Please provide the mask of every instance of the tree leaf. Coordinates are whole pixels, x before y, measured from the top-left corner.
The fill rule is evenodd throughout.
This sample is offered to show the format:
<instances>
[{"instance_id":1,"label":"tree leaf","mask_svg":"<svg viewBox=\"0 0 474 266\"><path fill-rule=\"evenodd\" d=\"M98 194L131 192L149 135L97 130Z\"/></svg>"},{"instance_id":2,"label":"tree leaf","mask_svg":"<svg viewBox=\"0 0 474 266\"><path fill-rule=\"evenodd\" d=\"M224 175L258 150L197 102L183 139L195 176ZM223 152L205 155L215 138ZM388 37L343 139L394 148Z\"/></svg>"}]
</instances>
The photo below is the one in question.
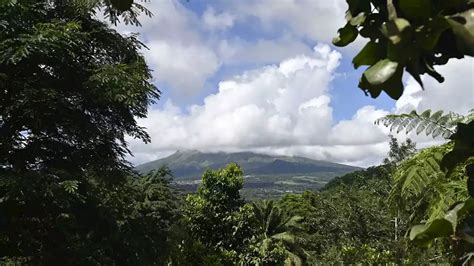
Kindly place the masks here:
<instances>
[{"instance_id":1,"label":"tree leaf","mask_svg":"<svg viewBox=\"0 0 474 266\"><path fill-rule=\"evenodd\" d=\"M401 18L396 18L398 19L388 21L383 24L381 29L383 34L394 44L398 44L402 41L403 37L407 31L411 26L409 21L405 19Z\"/></svg>"},{"instance_id":2,"label":"tree leaf","mask_svg":"<svg viewBox=\"0 0 474 266\"><path fill-rule=\"evenodd\" d=\"M358 26L365 22L366 16L364 12L362 12L360 13L356 16L351 18L349 22L352 26Z\"/></svg>"},{"instance_id":3,"label":"tree leaf","mask_svg":"<svg viewBox=\"0 0 474 266\"><path fill-rule=\"evenodd\" d=\"M358 30L348 22L344 27L338 30L338 36L334 38L333 37L332 43L337 46L342 47L347 45L351 43L356 39L358 34Z\"/></svg>"},{"instance_id":4,"label":"tree leaf","mask_svg":"<svg viewBox=\"0 0 474 266\"><path fill-rule=\"evenodd\" d=\"M354 66L356 69L361 66L364 65L373 65L383 58L383 57L385 50L383 46L379 43L376 43L371 41L366 44L358 54L354 57L352 62Z\"/></svg>"},{"instance_id":5,"label":"tree leaf","mask_svg":"<svg viewBox=\"0 0 474 266\"><path fill-rule=\"evenodd\" d=\"M429 246L435 238L443 237L447 237L453 234L454 230L452 224L448 220L442 219L437 219L432 222L428 224L424 225L417 225L412 227L410 231L410 235L409 236L411 240L418 244L422 246Z\"/></svg>"},{"instance_id":6,"label":"tree leaf","mask_svg":"<svg viewBox=\"0 0 474 266\"><path fill-rule=\"evenodd\" d=\"M401 11L404 15L410 19L420 20L424 20L428 19L431 15L431 0L399 0L399 7Z\"/></svg>"},{"instance_id":7,"label":"tree leaf","mask_svg":"<svg viewBox=\"0 0 474 266\"><path fill-rule=\"evenodd\" d=\"M379 61L374 65L365 71L363 75L371 85L380 85L387 81L394 75L397 70L398 64L399 63L391 61L388 59L384 59Z\"/></svg>"},{"instance_id":8,"label":"tree leaf","mask_svg":"<svg viewBox=\"0 0 474 266\"><path fill-rule=\"evenodd\" d=\"M450 24L454 34L455 34L457 47L462 53L472 56L474 56L474 9L470 9L455 16L453 16L447 19L448 23Z\"/></svg>"},{"instance_id":9,"label":"tree leaf","mask_svg":"<svg viewBox=\"0 0 474 266\"><path fill-rule=\"evenodd\" d=\"M361 12L369 12L371 7L370 2L369 0L347 0L347 3L349 7L349 11L353 14L357 14Z\"/></svg>"}]
</instances>

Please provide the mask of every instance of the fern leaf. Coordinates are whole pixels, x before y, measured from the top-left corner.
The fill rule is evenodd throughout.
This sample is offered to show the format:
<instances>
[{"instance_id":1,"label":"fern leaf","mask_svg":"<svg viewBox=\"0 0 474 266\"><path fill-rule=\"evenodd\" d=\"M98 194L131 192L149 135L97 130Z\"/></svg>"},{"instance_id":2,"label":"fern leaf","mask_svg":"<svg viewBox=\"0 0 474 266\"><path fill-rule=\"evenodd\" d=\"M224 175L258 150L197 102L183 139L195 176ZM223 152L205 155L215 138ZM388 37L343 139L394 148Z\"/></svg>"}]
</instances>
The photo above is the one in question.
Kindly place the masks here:
<instances>
[{"instance_id":1,"label":"fern leaf","mask_svg":"<svg viewBox=\"0 0 474 266\"><path fill-rule=\"evenodd\" d=\"M444 111L441 110L437 111L431 115L431 119L436 121L442 116L443 112Z\"/></svg>"},{"instance_id":2,"label":"fern leaf","mask_svg":"<svg viewBox=\"0 0 474 266\"><path fill-rule=\"evenodd\" d=\"M405 161L399 166L394 174L393 181L394 184L389 195L389 202L407 202L412 210L413 222L418 223L420 220L433 219L440 215L444 215L451 205L468 197L467 189L465 185L466 179L463 169L464 166L459 166L447 179L445 174L440 167L440 163L443 156L452 149L454 143L448 143L443 145L424 149L412 157Z\"/></svg>"},{"instance_id":3,"label":"fern leaf","mask_svg":"<svg viewBox=\"0 0 474 266\"><path fill-rule=\"evenodd\" d=\"M444 131L442 135L442 136L444 139L448 139L452 134L452 133L448 131Z\"/></svg>"},{"instance_id":4,"label":"fern leaf","mask_svg":"<svg viewBox=\"0 0 474 266\"><path fill-rule=\"evenodd\" d=\"M438 111L433 113L429 109L419 114L415 110L407 114L390 115L377 119L374 123L378 125L382 124L387 127L390 127L390 131L396 131L398 133L405 129L407 134L408 134L414 130L418 136L420 134L424 131L427 136L431 136L435 138L442 135L445 138L449 138L454 132L457 123L466 119L464 116L451 112L443 115L443 111Z\"/></svg>"},{"instance_id":5,"label":"fern leaf","mask_svg":"<svg viewBox=\"0 0 474 266\"><path fill-rule=\"evenodd\" d=\"M419 124L416 130L416 134L418 135L425 130L426 127L429 122L426 120L424 120L420 123Z\"/></svg>"},{"instance_id":6,"label":"fern leaf","mask_svg":"<svg viewBox=\"0 0 474 266\"><path fill-rule=\"evenodd\" d=\"M408 118L403 119L399 124L396 132L398 133L402 131L403 129L407 127L407 126L410 122L411 120Z\"/></svg>"},{"instance_id":7,"label":"fern leaf","mask_svg":"<svg viewBox=\"0 0 474 266\"><path fill-rule=\"evenodd\" d=\"M431 109L428 109L424 111L420 116L425 118L429 118L431 113Z\"/></svg>"},{"instance_id":8,"label":"fern leaf","mask_svg":"<svg viewBox=\"0 0 474 266\"><path fill-rule=\"evenodd\" d=\"M445 125L448 122L450 118L450 114L445 114L447 115L444 115L437 119L437 123L441 125Z\"/></svg>"},{"instance_id":9,"label":"fern leaf","mask_svg":"<svg viewBox=\"0 0 474 266\"><path fill-rule=\"evenodd\" d=\"M401 121L400 119L395 119L397 120L394 120L390 128L390 131L394 131L395 128L399 126Z\"/></svg>"},{"instance_id":10,"label":"fern leaf","mask_svg":"<svg viewBox=\"0 0 474 266\"><path fill-rule=\"evenodd\" d=\"M429 134L430 136L435 128L439 128L440 127L436 124L432 122L429 122L428 125L425 130L425 134L429 136Z\"/></svg>"},{"instance_id":11,"label":"fern leaf","mask_svg":"<svg viewBox=\"0 0 474 266\"><path fill-rule=\"evenodd\" d=\"M447 133L451 133L448 131L444 131L442 128L438 127L434 129L432 133L432 137L435 138L436 138L441 135L441 134L446 132ZM443 137L444 139L444 134L442 135ZM448 136L449 138L449 135Z\"/></svg>"}]
</instances>

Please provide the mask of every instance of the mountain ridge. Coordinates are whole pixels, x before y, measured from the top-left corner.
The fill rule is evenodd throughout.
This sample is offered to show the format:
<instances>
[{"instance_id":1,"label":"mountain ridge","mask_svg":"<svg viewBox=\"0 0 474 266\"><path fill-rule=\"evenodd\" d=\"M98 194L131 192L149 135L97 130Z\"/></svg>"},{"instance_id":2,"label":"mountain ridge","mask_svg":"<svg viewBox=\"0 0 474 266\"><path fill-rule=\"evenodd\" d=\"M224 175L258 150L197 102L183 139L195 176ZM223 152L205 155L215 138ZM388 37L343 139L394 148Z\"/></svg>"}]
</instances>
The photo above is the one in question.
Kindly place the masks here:
<instances>
[{"instance_id":1,"label":"mountain ridge","mask_svg":"<svg viewBox=\"0 0 474 266\"><path fill-rule=\"evenodd\" d=\"M179 150L174 153L166 157L139 165L135 169L141 173L145 173L149 171L160 167L166 165L172 170L176 180L183 179L199 179L205 169L215 169L223 167L229 163L234 162L240 165L243 169L245 175L279 175L304 174L326 172L345 173L361 169L362 168L336 163L310 159L305 157L297 156L285 156L251 152L202 152L198 150Z\"/></svg>"}]
</instances>

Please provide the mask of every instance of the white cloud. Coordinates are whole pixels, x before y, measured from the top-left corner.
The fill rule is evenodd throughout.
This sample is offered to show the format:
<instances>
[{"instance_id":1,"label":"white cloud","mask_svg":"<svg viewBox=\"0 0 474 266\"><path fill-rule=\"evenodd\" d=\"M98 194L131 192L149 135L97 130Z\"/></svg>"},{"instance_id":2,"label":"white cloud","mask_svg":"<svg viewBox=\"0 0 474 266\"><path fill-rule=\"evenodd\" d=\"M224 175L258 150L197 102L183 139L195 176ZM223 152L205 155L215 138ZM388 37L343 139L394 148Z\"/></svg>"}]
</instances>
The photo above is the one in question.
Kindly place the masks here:
<instances>
[{"instance_id":1,"label":"white cloud","mask_svg":"<svg viewBox=\"0 0 474 266\"><path fill-rule=\"evenodd\" d=\"M236 2L236 10L243 16L252 16L258 18L266 29L274 31L276 27L281 27L282 23L287 26L295 35L315 41L322 41L329 42L335 35L339 27L343 26L344 22L344 15L348 5L342 0L326 1L328 0L280 0L276 1L254 0L244 0Z\"/></svg>"},{"instance_id":2,"label":"white cloud","mask_svg":"<svg viewBox=\"0 0 474 266\"><path fill-rule=\"evenodd\" d=\"M130 140L131 148L135 155L132 162L141 163L167 155L178 149L198 149L206 151L236 151L249 150L268 153L303 156L315 159L326 160L364 166L380 163L388 150L388 129L374 126L373 121L389 112L370 106L363 106L348 120L334 121L332 115L331 97L329 88L341 59L341 54L326 45L317 45L313 51L306 43L320 41L329 42L343 23L346 3L342 0L331 1L309 0L249 1L245 0L229 4L229 9L222 12L209 6L200 17L188 10L179 2L165 0L146 3L154 14L153 18L142 18L143 28L138 28L143 34L142 39L151 49L144 52L158 81L171 85L179 95L195 93L202 88L207 79L215 74L221 66L261 65L282 62L277 65L267 65L220 82L217 87L218 91L205 97L202 104L181 108L169 100L162 108L151 110L148 118L139 120L140 125L145 126L152 138L152 143L147 145L135 140ZM463 113L474 106L473 83L474 59L469 58L462 61L454 60L438 69L446 78L445 83L440 84L428 77L424 77L425 91L421 90L412 78L408 79L405 93L392 111L397 113L428 108L448 110ZM254 17L259 21L269 35L262 34L262 38L245 38L246 36L227 35L227 31L249 17ZM440 142L426 137L413 137L422 147ZM122 32L137 31L129 28L120 26ZM400 140L407 137L400 133Z\"/></svg>"},{"instance_id":3,"label":"white cloud","mask_svg":"<svg viewBox=\"0 0 474 266\"><path fill-rule=\"evenodd\" d=\"M233 151L238 150L251 150L270 153L282 153L290 155L302 155L316 159L363 164L372 163L386 152L382 131L373 125L373 120L387 113L369 106L360 109L351 121L342 121L333 127L332 111L328 89L342 55L325 45L317 45L310 56L297 56L283 61L278 65L272 65L245 72L241 75L219 83L218 92L207 96L202 105L192 105L186 112L177 107L169 100L162 109L151 110L147 119L140 120L140 125L145 126L152 138L152 143L146 145L132 139L131 144L132 150L141 154L133 161L142 163L141 158L152 158L155 151L166 152L179 149L196 149L212 151L219 150Z\"/></svg>"},{"instance_id":4,"label":"white cloud","mask_svg":"<svg viewBox=\"0 0 474 266\"><path fill-rule=\"evenodd\" d=\"M178 43L162 41L153 41L146 44L150 50L144 51L148 63L151 69L155 70L157 79L170 85L178 91L188 95L193 95L197 90L201 89L206 80L216 72L220 64L216 55L206 47L202 46L189 46Z\"/></svg>"},{"instance_id":5,"label":"white cloud","mask_svg":"<svg viewBox=\"0 0 474 266\"><path fill-rule=\"evenodd\" d=\"M375 120L388 114L389 112L383 110L377 109L373 106L365 106L360 108L352 118L351 120L345 120L341 121L333 127L330 136L332 143L341 145L360 145L377 143L387 141L387 130L383 131L374 125Z\"/></svg>"},{"instance_id":6,"label":"white cloud","mask_svg":"<svg viewBox=\"0 0 474 266\"><path fill-rule=\"evenodd\" d=\"M224 30L230 28L234 25L234 16L226 12L221 12L223 13L217 14L213 7L208 7L202 16L202 19L205 27L210 30Z\"/></svg>"},{"instance_id":7,"label":"white cloud","mask_svg":"<svg viewBox=\"0 0 474 266\"><path fill-rule=\"evenodd\" d=\"M218 54L224 64L234 65L243 64L270 64L281 61L287 58L297 55L308 55L312 53L311 47L291 36L282 36L281 38L275 39L259 39L251 42L237 38L224 39L218 42Z\"/></svg>"},{"instance_id":8,"label":"white cloud","mask_svg":"<svg viewBox=\"0 0 474 266\"><path fill-rule=\"evenodd\" d=\"M142 4L153 13L153 17L150 18L142 14L139 19L143 27L128 26L120 23L117 28L122 33L138 32L141 34L140 39L146 44L149 49L144 49L143 52L151 69L154 70L154 80L171 86L174 94L183 96L196 94L203 86L207 79L213 75L218 69L220 65L219 59L211 46L207 45L206 41L199 29L202 23L200 18L177 1L167 0L143 2Z\"/></svg>"},{"instance_id":9,"label":"white cloud","mask_svg":"<svg viewBox=\"0 0 474 266\"><path fill-rule=\"evenodd\" d=\"M460 60L456 59L450 60L446 65L437 67L437 70L445 77L445 81L441 83L426 75L422 77L425 89L424 91L411 76L408 80L404 95L397 101L396 108L396 112L406 112L414 109L418 111L423 111L427 109L451 111L463 114L474 107L474 58L468 57Z\"/></svg>"}]
</instances>

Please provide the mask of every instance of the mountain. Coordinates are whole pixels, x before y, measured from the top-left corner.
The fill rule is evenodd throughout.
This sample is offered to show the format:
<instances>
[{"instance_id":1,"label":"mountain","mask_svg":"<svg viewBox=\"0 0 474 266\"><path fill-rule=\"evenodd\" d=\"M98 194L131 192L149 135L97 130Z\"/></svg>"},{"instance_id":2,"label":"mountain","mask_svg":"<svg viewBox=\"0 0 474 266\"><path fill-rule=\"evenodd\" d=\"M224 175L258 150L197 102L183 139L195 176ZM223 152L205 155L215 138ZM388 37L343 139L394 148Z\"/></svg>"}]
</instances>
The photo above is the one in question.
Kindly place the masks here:
<instances>
[{"instance_id":1,"label":"mountain","mask_svg":"<svg viewBox=\"0 0 474 266\"><path fill-rule=\"evenodd\" d=\"M361 169L356 167L340 164L323 161L314 160L302 157L274 156L249 152L225 153L226 152L210 153L206 153L194 150L188 151L178 151L168 157L149 162L135 167L140 172L145 173L149 171L160 167L166 164L173 172L176 179L199 179L205 169L209 168L214 169L220 168L230 163L234 162L240 165L243 169L246 175L270 175L293 174L303 174L323 172L336 172L345 173Z\"/></svg>"},{"instance_id":2,"label":"mountain","mask_svg":"<svg viewBox=\"0 0 474 266\"><path fill-rule=\"evenodd\" d=\"M245 175L245 180L243 194L249 198L262 197L275 197L287 192L299 193L305 190L318 189L335 177L361 169L356 167L330 162L314 160L302 157L277 156L248 152L227 153L225 152L209 153L192 150L186 151L178 151L168 157L149 162L136 167L136 170L142 173L146 173L153 169L157 169L162 166L166 165L173 171L175 183L182 188L189 191L194 191L198 183L203 172L208 168L215 169L223 167L229 163L235 162L242 167Z\"/></svg>"}]
</instances>

